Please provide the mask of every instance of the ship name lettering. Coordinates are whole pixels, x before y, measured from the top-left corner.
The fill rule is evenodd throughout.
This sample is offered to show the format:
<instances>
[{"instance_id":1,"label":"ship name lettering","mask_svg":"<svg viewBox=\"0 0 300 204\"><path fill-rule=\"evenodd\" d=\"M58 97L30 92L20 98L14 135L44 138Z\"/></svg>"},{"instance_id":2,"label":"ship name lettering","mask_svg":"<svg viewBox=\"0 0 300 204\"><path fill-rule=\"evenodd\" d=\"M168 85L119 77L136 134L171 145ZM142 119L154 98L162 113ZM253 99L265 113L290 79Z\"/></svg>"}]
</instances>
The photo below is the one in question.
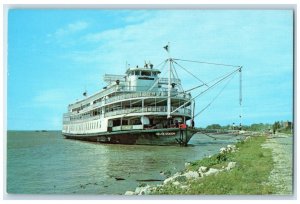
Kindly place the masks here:
<instances>
[{"instance_id":1,"label":"ship name lettering","mask_svg":"<svg viewBox=\"0 0 300 204\"><path fill-rule=\"evenodd\" d=\"M176 135L176 132L159 132L161 133L156 133L157 136L171 136Z\"/></svg>"}]
</instances>

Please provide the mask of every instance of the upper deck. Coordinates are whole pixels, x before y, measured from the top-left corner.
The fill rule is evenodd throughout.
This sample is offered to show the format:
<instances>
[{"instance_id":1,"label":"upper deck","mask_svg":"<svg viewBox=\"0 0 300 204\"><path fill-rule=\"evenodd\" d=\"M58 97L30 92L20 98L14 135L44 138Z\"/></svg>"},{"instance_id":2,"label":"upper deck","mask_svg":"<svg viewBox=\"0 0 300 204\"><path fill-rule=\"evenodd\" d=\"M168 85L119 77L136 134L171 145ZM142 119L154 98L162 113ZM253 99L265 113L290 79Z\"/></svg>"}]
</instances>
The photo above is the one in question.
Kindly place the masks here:
<instances>
[{"instance_id":1,"label":"upper deck","mask_svg":"<svg viewBox=\"0 0 300 204\"><path fill-rule=\"evenodd\" d=\"M83 109L87 110L99 105L99 104L103 105L121 100L125 100L129 98L145 97L158 96L167 96L168 86L168 78L160 78L159 75L161 73L158 69L154 69L152 64L145 64L145 67L136 67L128 68L125 75L120 75L104 74L104 81L108 84L102 90L94 94L76 102L68 106L68 112L78 112L83 110ZM179 93L175 86L181 85L180 79L172 78L171 80L172 88L171 92L172 92L173 97L178 97L185 98L188 96L183 93ZM142 93L142 95L138 95Z\"/></svg>"},{"instance_id":2,"label":"upper deck","mask_svg":"<svg viewBox=\"0 0 300 204\"><path fill-rule=\"evenodd\" d=\"M149 99L153 98L160 99L165 99L169 96L168 95L167 91L153 92L155 91L147 92L140 92L124 91L119 90L117 91L111 92L115 94L109 97L105 97L100 100L95 100L90 101L88 107L87 105L82 105L78 107L82 107L80 109L76 109L76 108L69 111L70 113L75 114L85 112L101 107L114 104L114 103L118 103L127 101L131 100L132 101L142 99ZM191 99L191 95L189 94L176 92L172 92L171 96L173 100L178 100L187 101ZM86 101L84 101L85 103L86 104Z\"/></svg>"}]
</instances>

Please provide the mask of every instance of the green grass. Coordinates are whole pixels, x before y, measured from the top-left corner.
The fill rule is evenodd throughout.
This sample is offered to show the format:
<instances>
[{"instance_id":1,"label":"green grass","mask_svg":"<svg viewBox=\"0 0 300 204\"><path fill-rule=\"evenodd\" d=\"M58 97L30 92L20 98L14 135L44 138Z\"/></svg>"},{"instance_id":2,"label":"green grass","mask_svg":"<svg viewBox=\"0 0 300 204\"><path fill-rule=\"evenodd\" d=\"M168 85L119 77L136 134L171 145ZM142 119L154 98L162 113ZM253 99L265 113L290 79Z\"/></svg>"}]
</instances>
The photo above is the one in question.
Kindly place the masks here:
<instances>
[{"instance_id":1,"label":"green grass","mask_svg":"<svg viewBox=\"0 0 300 204\"><path fill-rule=\"evenodd\" d=\"M207 195L257 195L270 194L274 193L274 189L271 185L267 184L269 175L273 167L273 163L271 149L262 148L261 144L265 142L266 138L264 135L259 137L254 137L247 141L238 143L235 145L240 149L236 152L232 153L228 153L223 156L219 154L215 155L210 158L205 158L199 161L193 162L186 170L198 170L199 166L204 166L216 168L220 168L223 166L227 166L228 162L232 161L236 162L236 167L230 171L225 171L213 176L208 176L198 180L190 181L182 185L188 185L189 187L185 189L181 189L180 187L176 187L170 184L165 185L157 189L153 194L185 194L196 195L200 194Z\"/></svg>"}]
</instances>

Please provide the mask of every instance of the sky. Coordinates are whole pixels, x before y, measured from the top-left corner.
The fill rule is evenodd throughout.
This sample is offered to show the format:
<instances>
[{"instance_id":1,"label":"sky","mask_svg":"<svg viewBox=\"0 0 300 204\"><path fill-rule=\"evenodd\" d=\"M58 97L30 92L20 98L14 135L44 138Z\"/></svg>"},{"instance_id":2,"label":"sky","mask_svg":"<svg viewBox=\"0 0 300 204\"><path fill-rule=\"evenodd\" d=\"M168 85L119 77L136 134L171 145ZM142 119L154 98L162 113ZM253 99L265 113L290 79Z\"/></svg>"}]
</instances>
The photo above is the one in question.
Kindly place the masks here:
<instances>
[{"instance_id":1,"label":"sky","mask_svg":"<svg viewBox=\"0 0 300 204\"><path fill-rule=\"evenodd\" d=\"M67 110L68 104L83 98L82 94L86 89L89 95L102 89L105 84L102 80L103 74L125 74L126 64L143 66L146 59L156 66L168 57L167 53L162 48L170 41L170 56L175 58L236 65L242 66L242 106L239 105L239 76L235 75L229 83L225 82L212 91L197 98L196 103L196 113L200 111L220 93L219 97L202 113L196 119L196 126L204 127L210 124L218 124L225 125L240 122L239 116L242 112L242 124L263 123L273 123L277 121L291 121L293 117L293 12L289 10L137 10L105 10L95 9L91 10L21 9L10 9L8 15L7 88L7 130L60 130L62 126L62 116ZM232 71L232 67L217 66L184 62L178 62L203 81L207 82ZM187 89L199 85L199 81L178 67L178 74L182 80L183 88ZM198 94L193 92L194 96Z\"/></svg>"}]
</instances>

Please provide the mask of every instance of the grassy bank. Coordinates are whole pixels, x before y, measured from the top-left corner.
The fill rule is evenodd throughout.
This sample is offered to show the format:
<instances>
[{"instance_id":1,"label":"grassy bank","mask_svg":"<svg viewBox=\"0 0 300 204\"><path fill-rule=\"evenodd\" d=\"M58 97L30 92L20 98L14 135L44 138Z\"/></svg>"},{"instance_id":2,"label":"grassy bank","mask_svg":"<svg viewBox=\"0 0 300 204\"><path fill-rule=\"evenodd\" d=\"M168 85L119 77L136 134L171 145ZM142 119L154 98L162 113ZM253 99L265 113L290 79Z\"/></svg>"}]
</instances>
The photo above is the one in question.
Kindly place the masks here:
<instances>
[{"instance_id":1,"label":"grassy bank","mask_svg":"<svg viewBox=\"0 0 300 204\"><path fill-rule=\"evenodd\" d=\"M262 148L261 144L265 142L266 138L265 136L261 136L257 137L253 137L245 141L240 142L236 144L238 151L221 154L221 153L205 159L191 163L187 168L186 171L197 171L201 165L210 168L221 169L227 166L228 162L236 162L236 167L228 171L222 171L217 174L197 179L188 180L184 181L184 187L170 183L157 188L152 194L187 194L192 195L196 194L213 195L253 195L270 194L274 193L274 188L268 184L268 178L273 167L273 163L271 149Z\"/></svg>"}]
</instances>

